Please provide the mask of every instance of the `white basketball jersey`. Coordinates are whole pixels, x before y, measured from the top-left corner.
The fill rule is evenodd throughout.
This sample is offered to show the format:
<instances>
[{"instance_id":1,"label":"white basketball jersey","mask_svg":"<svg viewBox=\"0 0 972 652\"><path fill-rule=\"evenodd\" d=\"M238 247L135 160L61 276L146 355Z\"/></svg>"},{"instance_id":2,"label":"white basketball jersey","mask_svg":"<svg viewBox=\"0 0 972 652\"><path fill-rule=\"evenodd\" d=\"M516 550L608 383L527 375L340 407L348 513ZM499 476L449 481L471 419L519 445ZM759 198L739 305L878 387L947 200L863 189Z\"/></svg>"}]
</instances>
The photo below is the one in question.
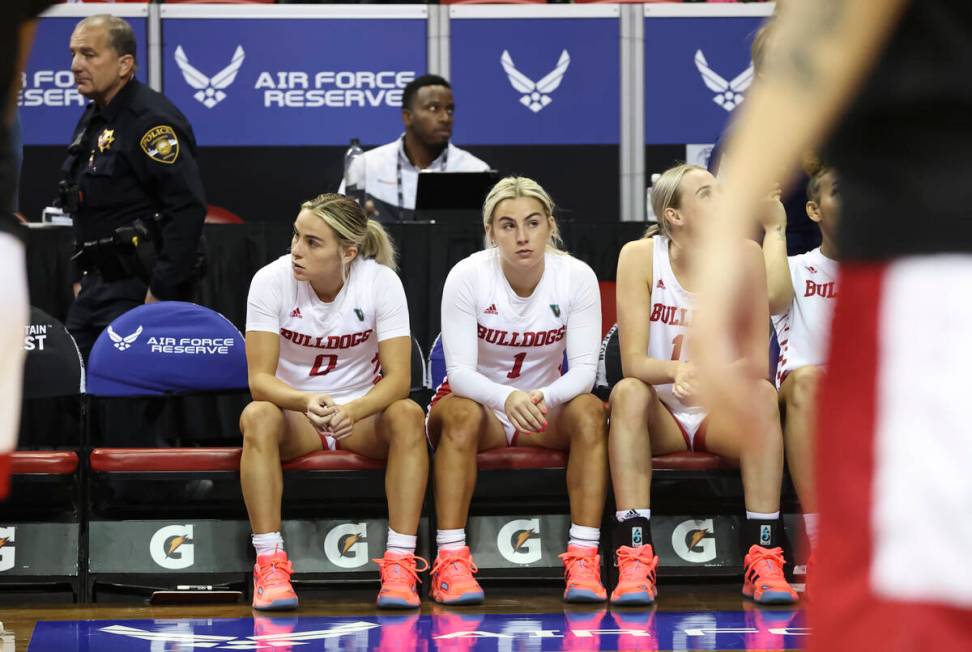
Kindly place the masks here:
<instances>
[{"instance_id":1,"label":"white basketball jersey","mask_svg":"<svg viewBox=\"0 0 972 652\"><path fill-rule=\"evenodd\" d=\"M838 293L836 286L838 262L824 256L818 248L806 253L788 258L788 262L794 295L790 308L786 313L772 318L780 348L777 364L776 383L778 388L788 372L801 367L823 365L826 358L831 318Z\"/></svg>"},{"instance_id":2,"label":"white basketball jersey","mask_svg":"<svg viewBox=\"0 0 972 652\"><path fill-rule=\"evenodd\" d=\"M658 360L690 360L688 341L696 301L695 294L683 289L672 270L669 254L669 238L657 234L653 239L653 261L651 297L649 315L649 337L648 356ZM660 400L675 414L704 414L705 410L697 406L685 406L672 392L673 383L654 386Z\"/></svg>"},{"instance_id":3,"label":"white basketball jersey","mask_svg":"<svg viewBox=\"0 0 972 652\"><path fill-rule=\"evenodd\" d=\"M548 386L561 375L561 367L566 346L566 327L572 306L572 278L577 274L571 267L587 265L569 256L546 252L543 276L530 297L520 297L512 290L501 268L498 249L493 248L474 254L461 263L458 271L464 278L475 279L474 292L471 298L477 321L477 371L493 382L523 390L532 390ZM448 360L450 343L444 340Z\"/></svg>"},{"instance_id":4,"label":"white basketball jersey","mask_svg":"<svg viewBox=\"0 0 972 652\"><path fill-rule=\"evenodd\" d=\"M390 338L410 335L407 305L402 283L393 270L370 259L356 258L351 266L347 282L332 302L324 303L308 282L294 279L290 255L284 255L260 270L254 277L249 291L246 330L274 332L280 335L280 351L276 374L279 379L297 390L328 393L338 402L346 402L364 395L380 378L378 342Z\"/></svg>"}]
</instances>

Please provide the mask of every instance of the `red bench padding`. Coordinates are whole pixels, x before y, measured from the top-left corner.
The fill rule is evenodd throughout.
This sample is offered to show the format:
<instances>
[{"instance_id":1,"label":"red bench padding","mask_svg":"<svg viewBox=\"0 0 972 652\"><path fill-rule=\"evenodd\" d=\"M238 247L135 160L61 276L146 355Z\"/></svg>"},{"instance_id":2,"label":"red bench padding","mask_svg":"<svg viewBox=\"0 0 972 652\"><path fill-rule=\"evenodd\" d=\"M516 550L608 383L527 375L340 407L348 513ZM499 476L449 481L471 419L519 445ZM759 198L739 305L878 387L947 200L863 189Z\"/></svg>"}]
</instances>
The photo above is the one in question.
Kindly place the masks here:
<instances>
[{"instance_id":1,"label":"red bench padding","mask_svg":"<svg viewBox=\"0 0 972 652\"><path fill-rule=\"evenodd\" d=\"M548 468L562 468L566 466L568 457L566 452L549 449L525 447L494 448L477 454L478 469L485 470L541 469ZM658 470L691 471L732 470L738 467L733 463L708 453L686 452L653 457L653 469Z\"/></svg>"},{"instance_id":2,"label":"red bench padding","mask_svg":"<svg viewBox=\"0 0 972 652\"><path fill-rule=\"evenodd\" d=\"M77 453L73 451L17 451L11 454L11 469L13 474L36 474L59 475L71 475L76 471L79 461Z\"/></svg>"},{"instance_id":3,"label":"red bench padding","mask_svg":"<svg viewBox=\"0 0 972 652\"><path fill-rule=\"evenodd\" d=\"M160 449L135 449L103 448L93 450L90 457L92 470L96 472L120 473L179 472L194 472L239 471L242 448L182 448ZM345 471L383 469L385 462L367 458L347 451L318 451L293 460L284 465L284 470L317 471Z\"/></svg>"}]
</instances>

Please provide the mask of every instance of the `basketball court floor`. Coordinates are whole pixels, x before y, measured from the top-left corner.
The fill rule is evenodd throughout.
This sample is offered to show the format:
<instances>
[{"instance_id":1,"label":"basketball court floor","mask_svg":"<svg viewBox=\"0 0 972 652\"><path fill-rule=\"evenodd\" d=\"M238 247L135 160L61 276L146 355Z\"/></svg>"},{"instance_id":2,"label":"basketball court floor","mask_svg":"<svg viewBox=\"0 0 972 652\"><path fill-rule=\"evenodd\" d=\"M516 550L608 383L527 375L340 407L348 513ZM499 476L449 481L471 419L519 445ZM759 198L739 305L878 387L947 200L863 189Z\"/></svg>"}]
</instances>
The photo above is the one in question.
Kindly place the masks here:
<instances>
[{"instance_id":1,"label":"basketball court floor","mask_svg":"<svg viewBox=\"0 0 972 652\"><path fill-rule=\"evenodd\" d=\"M254 612L246 604L155 607L141 604L45 605L40 597L23 600L24 607L4 606L0 612L5 631L0 640L0 652L182 652L192 650L258 650L278 652L383 650L454 651L641 650L651 651L726 650L802 650L808 633L801 608L760 608L740 596L736 584L704 585L662 585L659 604L652 610L564 605L557 587L519 589L487 587L487 603L480 607L446 608L428 601L416 612L380 612L373 608L374 590L357 587L344 591L317 592L303 599L300 611L270 615Z\"/></svg>"}]
</instances>

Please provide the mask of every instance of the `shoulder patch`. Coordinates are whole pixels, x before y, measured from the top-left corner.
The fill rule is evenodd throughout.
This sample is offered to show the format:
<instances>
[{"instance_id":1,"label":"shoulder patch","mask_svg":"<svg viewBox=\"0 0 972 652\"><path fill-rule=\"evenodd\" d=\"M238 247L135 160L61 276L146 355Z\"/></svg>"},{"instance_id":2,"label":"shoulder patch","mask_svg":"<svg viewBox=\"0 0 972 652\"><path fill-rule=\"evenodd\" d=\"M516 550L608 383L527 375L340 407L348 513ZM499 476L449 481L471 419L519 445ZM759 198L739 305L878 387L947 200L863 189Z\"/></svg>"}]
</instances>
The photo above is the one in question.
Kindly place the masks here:
<instances>
[{"instance_id":1,"label":"shoulder patch","mask_svg":"<svg viewBox=\"0 0 972 652\"><path fill-rule=\"evenodd\" d=\"M142 149L149 158L163 164L174 164L179 157L179 143L175 132L171 126L161 125L150 128L142 137L139 142Z\"/></svg>"}]
</instances>

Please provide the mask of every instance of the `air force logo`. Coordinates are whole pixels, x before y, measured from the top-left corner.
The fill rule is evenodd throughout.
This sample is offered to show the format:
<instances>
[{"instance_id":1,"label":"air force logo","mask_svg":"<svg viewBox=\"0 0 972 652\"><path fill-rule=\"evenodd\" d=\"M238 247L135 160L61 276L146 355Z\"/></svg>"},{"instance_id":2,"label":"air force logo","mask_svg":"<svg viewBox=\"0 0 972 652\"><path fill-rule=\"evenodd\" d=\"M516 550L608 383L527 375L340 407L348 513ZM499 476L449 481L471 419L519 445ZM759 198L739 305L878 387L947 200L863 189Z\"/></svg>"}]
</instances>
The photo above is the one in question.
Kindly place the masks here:
<instances>
[{"instance_id":1,"label":"air force logo","mask_svg":"<svg viewBox=\"0 0 972 652\"><path fill-rule=\"evenodd\" d=\"M192 97L210 109L227 97L224 90L233 83L238 72L244 61L245 53L242 47L238 45L229 65L210 78L191 65L181 46L177 47L174 56L176 62L180 69L187 84L198 91Z\"/></svg>"},{"instance_id":2,"label":"air force logo","mask_svg":"<svg viewBox=\"0 0 972 652\"><path fill-rule=\"evenodd\" d=\"M114 347L121 351L124 351L131 347L134 342L143 331L142 325L135 332L125 337L117 334L109 324L107 332L112 342Z\"/></svg>"},{"instance_id":3,"label":"air force logo","mask_svg":"<svg viewBox=\"0 0 972 652\"><path fill-rule=\"evenodd\" d=\"M537 82L531 80L516 68L508 51L504 50L501 56L501 64L513 88L522 94L519 102L536 114L552 102L550 94L560 86L571 60L567 50L563 50L557 63L553 70Z\"/></svg>"},{"instance_id":4,"label":"air force logo","mask_svg":"<svg viewBox=\"0 0 972 652\"><path fill-rule=\"evenodd\" d=\"M709 67L706 58L701 50L697 50L694 61L705 85L716 94L713 101L728 112L732 112L744 99L743 93L747 90L753 81L754 69L752 64L737 76L728 82L721 76Z\"/></svg>"}]
</instances>

